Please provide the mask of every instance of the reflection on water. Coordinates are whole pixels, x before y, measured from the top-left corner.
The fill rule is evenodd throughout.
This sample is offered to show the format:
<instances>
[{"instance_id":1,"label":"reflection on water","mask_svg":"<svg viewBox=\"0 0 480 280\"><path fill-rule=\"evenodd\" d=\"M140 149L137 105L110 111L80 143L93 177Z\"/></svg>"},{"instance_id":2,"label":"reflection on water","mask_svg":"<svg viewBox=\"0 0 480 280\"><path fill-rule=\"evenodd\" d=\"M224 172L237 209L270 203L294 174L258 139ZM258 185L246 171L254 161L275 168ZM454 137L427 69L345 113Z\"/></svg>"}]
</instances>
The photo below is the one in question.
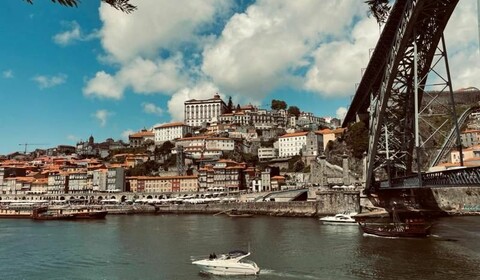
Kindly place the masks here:
<instances>
[{"instance_id":1,"label":"reflection on water","mask_svg":"<svg viewBox=\"0 0 480 280\"><path fill-rule=\"evenodd\" d=\"M257 263L261 269L260 275L251 277L226 277L230 279L355 279L436 279L480 279L480 241L480 217L458 217L439 220L434 227L434 236L424 239L389 239L364 236L357 225L324 225L316 219L300 218L258 217L247 219L233 219L221 216L193 215L142 216L110 216L102 223L83 223L56 221L42 223L26 220L0 220L0 273L2 279L227 279L219 276L200 274L198 268L190 263L190 256L241 249L247 250L250 245L252 254L249 258Z\"/></svg>"}]
</instances>

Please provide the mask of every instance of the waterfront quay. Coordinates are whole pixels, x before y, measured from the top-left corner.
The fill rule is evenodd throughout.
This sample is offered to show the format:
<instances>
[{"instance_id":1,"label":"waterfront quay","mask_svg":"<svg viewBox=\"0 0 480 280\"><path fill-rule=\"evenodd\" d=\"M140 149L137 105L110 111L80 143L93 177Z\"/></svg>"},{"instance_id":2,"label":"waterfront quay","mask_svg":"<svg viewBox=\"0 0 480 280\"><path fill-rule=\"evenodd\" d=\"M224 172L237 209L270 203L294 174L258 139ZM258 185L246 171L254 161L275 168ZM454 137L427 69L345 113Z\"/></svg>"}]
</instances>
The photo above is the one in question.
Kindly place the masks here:
<instances>
[{"instance_id":1,"label":"waterfront quay","mask_svg":"<svg viewBox=\"0 0 480 280\"><path fill-rule=\"evenodd\" d=\"M13 202L34 203L47 203L63 207L67 205L75 206L84 205L94 207L100 206L109 210L111 214L118 213L126 214L135 213L148 213L156 211L162 213L181 213L212 214L232 209L236 209L240 211L255 214L286 216L294 216L313 217L347 211L360 211L360 191L340 191L336 190L317 192L317 198L308 201L306 196L308 189L295 190L278 192L252 193L238 193L234 194L220 193L135 193L128 192L108 193L88 193L45 195L32 194L24 195L0 195L0 203L4 204ZM303 201L291 201L296 199L303 199Z\"/></svg>"},{"instance_id":2,"label":"waterfront quay","mask_svg":"<svg viewBox=\"0 0 480 280\"><path fill-rule=\"evenodd\" d=\"M312 193L312 189L302 189L274 192L252 193L236 193L232 194L222 193L162 193L104 192L47 195L31 194L20 195L8 194L0 195L0 204L16 203L26 203L49 204L53 207L100 207L108 210L110 214L170 213L181 214L213 214L234 209L240 212L259 215L303 217L315 217L345 212L367 212L375 208L361 192L356 190L337 190L316 188L313 192L315 197L307 197ZM440 213L446 215L476 215L480 213L480 186L476 187L453 187L431 188L427 190L418 191L417 197L428 202L430 206L426 211ZM402 197L401 191L397 189L396 197Z\"/></svg>"}]
</instances>

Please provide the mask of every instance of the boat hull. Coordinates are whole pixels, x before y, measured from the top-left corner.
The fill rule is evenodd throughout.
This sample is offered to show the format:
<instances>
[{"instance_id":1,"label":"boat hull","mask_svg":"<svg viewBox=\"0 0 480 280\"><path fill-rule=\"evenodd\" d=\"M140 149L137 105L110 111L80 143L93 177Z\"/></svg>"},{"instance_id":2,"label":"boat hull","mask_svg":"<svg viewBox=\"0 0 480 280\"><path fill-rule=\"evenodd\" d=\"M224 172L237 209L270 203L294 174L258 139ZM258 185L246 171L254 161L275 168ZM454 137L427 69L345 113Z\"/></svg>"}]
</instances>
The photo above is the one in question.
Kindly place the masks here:
<instances>
[{"instance_id":1,"label":"boat hull","mask_svg":"<svg viewBox=\"0 0 480 280\"><path fill-rule=\"evenodd\" d=\"M216 275L255 275L259 274L260 269L258 267L248 263L237 263L225 265L214 263L207 261L198 261L192 263L196 265L201 269L201 272Z\"/></svg>"},{"instance_id":2,"label":"boat hull","mask_svg":"<svg viewBox=\"0 0 480 280\"><path fill-rule=\"evenodd\" d=\"M395 237L418 238L422 238L427 237L430 233L431 225L415 225L399 224L401 225L391 223L385 224L378 223L374 224L363 223L359 223L364 233L378 236L383 237Z\"/></svg>"},{"instance_id":3,"label":"boat hull","mask_svg":"<svg viewBox=\"0 0 480 280\"><path fill-rule=\"evenodd\" d=\"M70 214L57 214L53 215L43 215L33 216L33 220L71 220L75 220L75 216Z\"/></svg>"},{"instance_id":4,"label":"boat hull","mask_svg":"<svg viewBox=\"0 0 480 280\"><path fill-rule=\"evenodd\" d=\"M108 211L90 211L86 212L82 212L72 213L73 216L74 214L75 219L105 219L105 218L108 213Z\"/></svg>"}]
</instances>

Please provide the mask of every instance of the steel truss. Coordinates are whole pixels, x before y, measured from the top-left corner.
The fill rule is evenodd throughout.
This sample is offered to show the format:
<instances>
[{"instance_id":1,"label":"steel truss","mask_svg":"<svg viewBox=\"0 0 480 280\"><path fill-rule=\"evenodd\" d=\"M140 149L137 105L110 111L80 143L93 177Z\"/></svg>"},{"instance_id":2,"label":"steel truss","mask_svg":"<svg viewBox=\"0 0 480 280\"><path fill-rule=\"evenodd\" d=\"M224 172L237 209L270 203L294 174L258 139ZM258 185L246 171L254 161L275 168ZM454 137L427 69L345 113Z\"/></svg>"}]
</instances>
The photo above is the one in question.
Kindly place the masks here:
<instances>
[{"instance_id":1,"label":"steel truss","mask_svg":"<svg viewBox=\"0 0 480 280\"><path fill-rule=\"evenodd\" d=\"M427 116L431 112L432 105L437 103L437 99L431 91L434 87L441 88L434 94L438 96L448 90L453 95L443 35L443 31L459 0L406 0L402 3L403 9L400 19L393 20L397 25L394 29L385 27L384 32L395 30L395 34L390 48L385 59L385 63L380 80L376 85L370 88L369 125L370 132L367 159L366 186L373 186L374 178L386 179L411 175L415 171L422 171L422 149L434 138L430 135L420 135L421 145L416 147L416 138L415 128L417 112L419 117L418 122L423 122L432 127L436 125L430 122ZM456 121L456 115L452 96L452 101L449 110ZM426 104L421 102L426 94L432 95ZM445 70L437 70L437 66L441 65L441 61L445 62ZM415 101L415 91L418 91L418 97ZM433 130L440 133L440 127ZM442 44L438 48L440 40ZM429 80L427 85L427 76Z\"/></svg>"}]
</instances>

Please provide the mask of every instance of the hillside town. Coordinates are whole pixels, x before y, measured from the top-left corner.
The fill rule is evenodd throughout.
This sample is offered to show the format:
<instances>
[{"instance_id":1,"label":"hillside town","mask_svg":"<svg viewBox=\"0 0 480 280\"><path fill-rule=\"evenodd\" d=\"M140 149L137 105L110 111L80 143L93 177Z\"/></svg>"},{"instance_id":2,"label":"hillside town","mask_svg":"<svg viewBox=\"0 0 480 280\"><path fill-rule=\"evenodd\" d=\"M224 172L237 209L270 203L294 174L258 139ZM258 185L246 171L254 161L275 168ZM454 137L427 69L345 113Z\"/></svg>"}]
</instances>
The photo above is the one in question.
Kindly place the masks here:
<instances>
[{"instance_id":1,"label":"hillside town","mask_svg":"<svg viewBox=\"0 0 480 280\"><path fill-rule=\"evenodd\" d=\"M304 188L314 186L330 187L341 185L359 186L362 182L362 166L352 166L361 162L362 153L366 152L366 129L342 129L340 119L316 117L313 113L305 112L280 100L272 100L271 110L260 109L252 105L233 105L231 98L226 102L217 93L209 99L184 101L184 121L161 124L149 129L143 129L130 135L128 143L107 139L103 142L96 142L92 135L87 141L79 141L76 146L62 145L46 149L37 149L27 154L28 143L24 144L25 151L0 157L0 193L6 195L43 195L47 198L57 198L61 194L77 194L101 192L166 193L183 193L214 192L231 194L274 191ZM480 166L480 112L472 114L467 128L462 132L463 158L467 166ZM452 151L448 161L434 168L448 168L459 164L459 151ZM320 166L330 166L331 172L319 171ZM349 143L348 138L354 138L354 144ZM358 135L346 135L355 131Z\"/></svg>"}]
</instances>

